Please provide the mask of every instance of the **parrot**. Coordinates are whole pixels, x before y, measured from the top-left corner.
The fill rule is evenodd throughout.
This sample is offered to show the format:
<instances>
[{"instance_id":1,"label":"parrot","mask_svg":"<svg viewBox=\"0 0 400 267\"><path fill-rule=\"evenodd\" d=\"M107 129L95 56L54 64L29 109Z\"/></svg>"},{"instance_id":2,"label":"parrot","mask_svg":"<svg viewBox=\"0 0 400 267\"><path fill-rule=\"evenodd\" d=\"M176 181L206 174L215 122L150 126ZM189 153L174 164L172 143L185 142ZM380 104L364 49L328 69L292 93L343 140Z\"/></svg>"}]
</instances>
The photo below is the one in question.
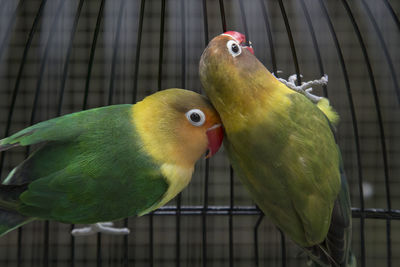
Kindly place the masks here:
<instances>
[{"instance_id":1,"label":"parrot","mask_svg":"<svg viewBox=\"0 0 400 267\"><path fill-rule=\"evenodd\" d=\"M52 220L64 223L77 224L90 224L89 228L73 229L72 235L86 235L98 232L125 234L129 233L129 229L112 228L112 221L132 216L142 216L164 205L184 189L190 182L196 161L208 150L206 157L210 157L216 153L221 145L224 134L219 116L206 97L185 89L172 88L155 93L134 104L119 104L85 110L44 121L24 129L0 141L0 151L17 147L37 144L38 148L12 170L0 185L0 236L5 234L33 220Z\"/></svg>"},{"instance_id":2,"label":"parrot","mask_svg":"<svg viewBox=\"0 0 400 267\"><path fill-rule=\"evenodd\" d=\"M219 114L224 128L225 136L223 143L233 169L257 205L270 220L287 236L304 251L312 263L318 266L355 266L355 258L350 251L351 235L351 211L349 191L340 152L334 134L339 117L330 105L328 99L312 95L306 85L316 84L325 82L317 80L298 87L288 88L294 81L284 83L276 78L256 57L251 43L246 41L245 35L235 31L228 31L213 38L200 56L199 75L204 91Z\"/></svg>"}]
</instances>

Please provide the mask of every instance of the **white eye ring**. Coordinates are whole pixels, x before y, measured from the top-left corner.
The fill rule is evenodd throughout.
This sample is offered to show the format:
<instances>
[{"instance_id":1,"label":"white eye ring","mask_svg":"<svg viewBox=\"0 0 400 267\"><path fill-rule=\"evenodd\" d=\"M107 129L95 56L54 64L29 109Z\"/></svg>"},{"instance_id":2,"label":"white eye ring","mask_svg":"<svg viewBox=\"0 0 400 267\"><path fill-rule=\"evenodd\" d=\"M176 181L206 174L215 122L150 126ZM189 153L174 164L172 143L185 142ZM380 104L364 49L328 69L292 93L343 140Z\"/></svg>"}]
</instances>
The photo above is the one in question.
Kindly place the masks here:
<instances>
[{"instance_id":1,"label":"white eye ring","mask_svg":"<svg viewBox=\"0 0 400 267\"><path fill-rule=\"evenodd\" d=\"M203 125L205 123L205 119L206 119L205 115L201 110L197 109L192 109L185 113L186 117L191 124L198 127Z\"/></svg>"},{"instance_id":2,"label":"white eye ring","mask_svg":"<svg viewBox=\"0 0 400 267\"><path fill-rule=\"evenodd\" d=\"M227 43L227 47L230 54L234 57L235 57L241 54L242 53L242 49L240 45L235 41L233 40L229 40Z\"/></svg>"}]
</instances>

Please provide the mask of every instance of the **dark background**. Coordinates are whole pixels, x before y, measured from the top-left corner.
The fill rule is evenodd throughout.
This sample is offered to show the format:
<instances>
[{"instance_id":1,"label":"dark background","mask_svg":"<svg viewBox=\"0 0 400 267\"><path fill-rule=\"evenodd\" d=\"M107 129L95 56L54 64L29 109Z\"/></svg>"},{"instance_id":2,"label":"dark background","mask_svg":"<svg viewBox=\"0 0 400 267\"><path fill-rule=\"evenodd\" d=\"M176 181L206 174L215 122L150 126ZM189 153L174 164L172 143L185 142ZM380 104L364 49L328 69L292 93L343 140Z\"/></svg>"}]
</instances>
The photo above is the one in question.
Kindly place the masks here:
<instances>
[{"instance_id":1,"label":"dark background","mask_svg":"<svg viewBox=\"0 0 400 267\"><path fill-rule=\"evenodd\" d=\"M321 1L317 0L248 0L203 1L165 0L148 1L140 0L46 0L0 0L0 138L34 123L67 113L110 104L131 103L161 89L180 87L202 92L198 74L198 61L207 42L226 29L244 32L253 43L256 55L271 71L280 70L279 76L285 78L296 72L302 73L304 81L316 79L327 73L330 80L325 92L320 88L315 88L315 94L327 93L332 104L341 116L338 137L351 190L353 212L353 249L358 258L359 266L400 266L400 197L400 162L400 108L399 76L400 62L400 1L390 0ZM265 217L257 229L260 216L249 196L236 178L231 175L228 161L222 150L208 164L203 160L198 162L192 181L181 197L181 214L176 215L175 200L167 205L171 208L143 218L129 218L128 223L131 233L128 237L96 236L72 239L69 233L71 226L54 222L34 222L0 238L0 266L152 266L257 266L305 266L304 256L289 239L282 243L280 232ZM26 149L14 149L1 155L1 179L26 156ZM186 206L191 206L191 211L184 212ZM387 209L398 210L391 214Z\"/></svg>"}]
</instances>

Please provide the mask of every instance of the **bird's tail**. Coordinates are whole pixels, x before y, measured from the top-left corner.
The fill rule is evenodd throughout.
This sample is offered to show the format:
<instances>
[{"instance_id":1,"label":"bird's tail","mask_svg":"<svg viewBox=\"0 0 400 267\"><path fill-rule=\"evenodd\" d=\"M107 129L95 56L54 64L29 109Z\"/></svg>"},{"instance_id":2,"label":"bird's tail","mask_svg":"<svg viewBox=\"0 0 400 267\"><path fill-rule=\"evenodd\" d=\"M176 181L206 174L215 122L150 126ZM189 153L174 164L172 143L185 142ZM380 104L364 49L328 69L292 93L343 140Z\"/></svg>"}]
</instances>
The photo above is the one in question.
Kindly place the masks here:
<instances>
[{"instance_id":1,"label":"bird's tail","mask_svg":"<svg viewBox=\"0 0 400 267\"><path fill-rule=\"evenodd\" d=\"M20 214L16 209L17 208L19 195L26 190L27 185L7 185L1 184L0 187L0 236L1 236L33 220L33 218L27 217Z\"/></svg>"},{"instance_id":2,"label":"bird's tail","mask_svg":"<svg viewBox=\"0 0 400 267\"><path fill-rule=\"evenodd\" d=\"M305 249L311 259L315 262L315 266L351 267L356 266L356 259L350 249L352 232L352 221L350 199L348 186L344 171L343 164L340 158L341 189L335 202L334 207L332 212L331 223L326 239L320 244Z\"/></svg>"},{"instance_id":3,"label":"bird's tail","mask_svg":"<svg viewBox=\"0 0 400 267\"><path fill-rule=\"evenodd\" d=\"M311 267L357 267L357 263L355 255L350 251L348 252L348 256L347 261L340 264L336 263L333 259L321 251L317 252L318 249L314 249L312 253L313 253L311 257L310 252L311 252L310 250L308 254L310 259L307 265Z\"/></svg>"},{"instance_id":4,"label":"bird's tail","mask_svg":"<svg viewBox=\"0 0 400 267\"><path fill-rule=\"evenodd\" d=\"M350 251L349 250L349 254L347 263L346 267L357 267L357 263L355 255Z\"/></svg>"}]
</instances>

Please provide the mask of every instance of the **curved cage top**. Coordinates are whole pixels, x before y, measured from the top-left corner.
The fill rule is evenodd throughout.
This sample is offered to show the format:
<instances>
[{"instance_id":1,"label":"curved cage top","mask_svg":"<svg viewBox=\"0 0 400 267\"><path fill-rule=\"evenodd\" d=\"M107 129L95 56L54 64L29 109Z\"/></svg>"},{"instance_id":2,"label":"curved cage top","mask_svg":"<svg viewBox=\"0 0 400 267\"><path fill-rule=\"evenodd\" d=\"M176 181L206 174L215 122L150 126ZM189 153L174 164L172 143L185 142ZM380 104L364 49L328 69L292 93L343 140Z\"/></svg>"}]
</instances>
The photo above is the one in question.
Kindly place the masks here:
<instances>
[{"instance_id":1,"label":"curved cage top","mask_svg":"<svg viewBox=\"0 0 400 267\"><path fill-rule=\"evenodd\" d=\"M20 1L0 0L0 135L5 136L36 122L84 109L119 103L133 103L156 91L176 87L202 92L198 74L198 63L203 49L213 37L227 30L243 32L253 44L256 55L270 71L283 79L296 73L300 80L314 80L328 73L329 85L314 89L314 94L327 96L340 115L338 138L350 186L353 210L353 248L360 266L396 266L400 264L400 224L400 183L398 177L400 173L400 90L399 86L400 42L399 1L380 0L334 1L288 0L282 1L252 0L187 1L181 0L107 0L44 0ZM297 266L304 263L305 255L299 255L299 249L279 232L260 212L235 176L223 151L210 160L198 162L191 184L177 199L150 215L140 218L130 218L118 223L128 225L132 232L128 237L101 236L75 239L69 235L71 226L54 222L34 222L1 238L0 266L260 266ZM12 168L27 156L25 148L0 154L0 171L2 180Z\"/></svg>"}]
</instances>

